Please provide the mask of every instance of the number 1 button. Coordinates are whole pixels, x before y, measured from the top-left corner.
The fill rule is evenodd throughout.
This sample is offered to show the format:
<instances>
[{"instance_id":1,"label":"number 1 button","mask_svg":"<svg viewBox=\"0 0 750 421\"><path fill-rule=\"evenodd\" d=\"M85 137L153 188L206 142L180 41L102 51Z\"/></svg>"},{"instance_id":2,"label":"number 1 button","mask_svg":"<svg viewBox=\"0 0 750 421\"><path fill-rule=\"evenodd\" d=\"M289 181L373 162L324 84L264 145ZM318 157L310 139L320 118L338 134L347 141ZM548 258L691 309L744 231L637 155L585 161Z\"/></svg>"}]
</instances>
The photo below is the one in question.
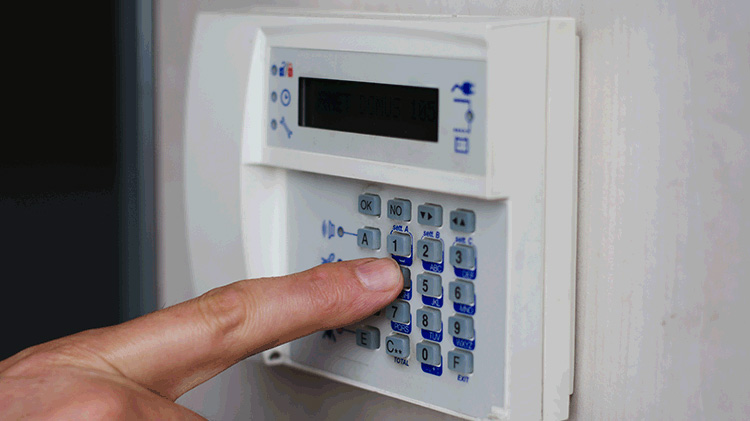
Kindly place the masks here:
<instances>
[{"instance_id":1,"label":"number 1 button","mask_svg":"<svg viewBox=\"0 0 750 421\"><path fill-rule=\"evenodd\" d=\"M407 234L396 233L392 233L387 236L387 248L388 252L394 255L405 257L411 256L411 237Z\"/></svg>"}]
</instances>

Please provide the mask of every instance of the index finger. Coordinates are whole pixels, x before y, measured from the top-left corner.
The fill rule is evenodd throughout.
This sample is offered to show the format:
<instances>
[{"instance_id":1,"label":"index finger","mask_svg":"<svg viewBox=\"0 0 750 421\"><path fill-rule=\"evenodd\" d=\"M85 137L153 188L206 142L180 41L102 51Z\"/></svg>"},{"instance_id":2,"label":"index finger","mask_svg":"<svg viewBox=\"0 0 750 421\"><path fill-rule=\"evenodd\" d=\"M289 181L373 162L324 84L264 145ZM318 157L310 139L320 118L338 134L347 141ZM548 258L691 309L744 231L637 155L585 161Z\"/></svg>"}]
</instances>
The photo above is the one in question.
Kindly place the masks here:
<instances>
[{"instance_id":1,"label":"index finger","mask_svg":"<svg viewBox=\"0 0 750 421\"><path fill-rule=\"evenodd\" d=\"M117 326L89 331L51 343L69 350L78 360L93 368L122 375L163 396L173 399L250 355L319 330L347 325L371 315L395 299L403 284L398 264L390 259L363 259L351 261L325 264L301 273L282 277L240 281L211 291L197 298ZM23 354L0 364L0 374L14 363L22 363Z\"/></svg>"}]
</instances>

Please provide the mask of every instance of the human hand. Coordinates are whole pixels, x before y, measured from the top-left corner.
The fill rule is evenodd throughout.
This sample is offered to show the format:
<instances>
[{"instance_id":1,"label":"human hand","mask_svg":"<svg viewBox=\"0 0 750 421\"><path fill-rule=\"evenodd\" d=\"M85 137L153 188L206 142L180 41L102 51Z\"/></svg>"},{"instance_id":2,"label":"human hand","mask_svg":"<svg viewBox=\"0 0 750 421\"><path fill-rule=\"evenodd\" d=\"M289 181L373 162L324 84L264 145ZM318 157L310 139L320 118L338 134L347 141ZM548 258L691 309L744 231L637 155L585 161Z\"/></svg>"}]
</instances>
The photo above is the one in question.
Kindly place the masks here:
<instances>
[{"instance_id":1,"label":"human hand","mask_svg":"<svg viewBox=\"0 0 750 421\"><path fill-rule=\"evenodd\" d=\"M403 280L397 263L390 259L362 259L322 265L304 272L282 277L240 281L211 291L197 298L116 326L86 331L33 347L0 362L0 419L36 418L51 419L202 419L199 415L174 403L178 397L246 357L316 331L348 325L373 314L394 300L401 289Z\"/></svg>"}]
</instances>

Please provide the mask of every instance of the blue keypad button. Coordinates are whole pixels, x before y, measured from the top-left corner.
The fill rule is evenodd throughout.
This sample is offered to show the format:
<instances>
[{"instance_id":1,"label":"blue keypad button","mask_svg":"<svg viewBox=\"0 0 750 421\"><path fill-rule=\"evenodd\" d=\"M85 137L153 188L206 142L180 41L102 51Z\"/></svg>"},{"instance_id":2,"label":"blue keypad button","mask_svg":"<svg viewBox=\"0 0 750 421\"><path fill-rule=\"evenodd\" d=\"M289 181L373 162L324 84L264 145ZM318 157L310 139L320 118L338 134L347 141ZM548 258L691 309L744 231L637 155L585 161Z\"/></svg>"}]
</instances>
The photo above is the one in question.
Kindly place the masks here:
<instances>
[{"instance_id":1,"label":"blue keypad button","mask_svg":"<svg viewBox=\"0 0 750 421\"><path fill-rule=\"evenodd\" d=\"M472 246L461 244L457 244L450 247L449 258L451 265L457 268L471 270L475 269L475 263L476 259L475 248Z\"/></svg>"},{"instance_id":2,"label":"blue keypad button","mask_svg":"<svg viewBox=\"0 0 750 421\"><path fill-rule=\"evenodd\" d=\"M473 211L469 210L458 209L450 212L450 227L452 230L467 233L473 233L475 230L475 214Z\"/></svg>"},{"instance_id":3,"label":"blue keypad button","mask_svg":"<svg viewBox=\"0 0 750 421\"><path fill-rule=\"evenodd\" d=\"M442 207L438 205L430 204L424 204L418 206L417 215L419 224L429 226L438 227L442 226Z\"/></svg>"},{"instance_id":4,"label":"blue keypad button","mask_svg":"<svg viewBox=\"0 0 750 421\"><path fill-rule=\"evenodd\" d=\"M465 316L459 315L454 315L449 318L448 325L448 330L453 337L470 340L474 338L474 322L473 318Z\"/></svg>"},{"instance_id":5,"label":"blue keypad button","mask_svg":"<svg viewBox=\"0 0 750 421\"><path fill-rule=\"evenodd\" d=\"M386 316L388 319L397 323L406 324L410 323L410 306L408 302L400 300L397 300L392 303L386 308Z\"/></svg>"},{"instance_id":6,"label":"blue keypad button","mask_svg":"<svg viewBox=\"0 0 750 421\"><path fill-rule=\"evenodd\" d=\"M376 250L380 248L381 238L380 230L376 228L368 227L358 229L357 234L357 245L362 248Z\"/></svg>"},{"instance_id":7,"label":"blue keypad button","mask_svg":"<svg viewBox=\"0 0 750 421\"><path fill-rule=\"evenodd\" d=\"M461 280L457 280L449 283L449 296L450 300L456 303L469 305L473 305L475 296L474 285L473 283Z\"/></svg>"},{"instance_id":8,"label":"blue keypad button","mask_svg":"<svg viewBox=\"0 0 750 421\"><path fill-rule=\"evenodd\" d=\"M442 241L438 239L425 238L418 241L417 246L417 254L423 261L435 263L441 263L443 258L443 245Z\"/></svg>"},{"instance_id":9,"label":"blue keypad button","mask_svg":"<svg viewBox=\"0 0 750 421\"><path fill-rule=\"evenodd\" d=\"M366 326L361 328L357 328L355 333L356 339L356 344L361 347L374 350L380 348L380 333L378 329L374 327L370 326Z\"/></svg>"},{"instance_id":10,"label":"blue keypad button","mask_svg":"<svg viewBox=\"0 0 750 421\"><path fill-rule=\"evenodd\" d=\"M403 289L410 289L412 285L411 275L411 271L408 267L400 266L401 271L403 279Z\"/></svg>"},{"instance_id":11,"label":"blue keypad button","mask_svg":"<svg viewBox=\"0 0 750 421\"><path fill-rule=\"evenodd\" d=\"M459 350L453 350L448 352L448 368L453 371L462 374L469 374L473 373L473 355L471 352Z\"/></svg>"},{"instance_id":12,"label":"blue keypad button","mask_svg":"<svg viewBox=\"0 0 750 421\"><path fill-rule=\"evenodd\" d=\"M442 359L441 354L440 345L436 343L426 341L422 341L416 345L417 360L422 363L434 366L440 366L442 363Z\"/></svg>"},{"instance_id":13,"label":"blue keypad button","mask_svg":"<svg viewBox=\"0 0 750 421\"><path fill-rule=\"evenodd\" d=\"M417 276L417 288L419 292L423 295L430 297L434 297L438 298L443 295L442 280L440 275L429 273L422 273Z\"/></svg>"},{"instance_id":14,"label":"blue keypad button","mask_svg":"<svg viewBox=\"0 0 750 421\"><path fill-rule=\"evenodd\" d=\"M438 332L442 331L441 312L436 309L427 307L417 310L416 317L417 318L416 323L420 328L431 331Z\"/></svg>"},{"instance_id":15,"label":"blue keypad button","mask_svg":"<svg viewBox=\"0 0 750 421\"><path fill-rule=\"evenodd\" d=\"M410 235L395 232L388 235L387 238L387 249L389 253L399 256L408 257L411 255L412 241Z\"/></svg>"},{"instance_id":16,"label":"blue keypad button","mask_svg":"<svg viewBox=\"0 0 750 421\"><path fill-rule=\"evenodd\" d=\"M381 200L379 196L374 194L365 193L358 196L358 209L359 213L372 216L380 216L381 212Z\"/></svg>"},{"instance_id":17,"label":"blue keypad button","mask_svg":"<svg viewBox=\"0 0 750 421\"><path fill-rule=\"evenodd\" d=\"M387 214L388 218L395 220L402 221L411 221L411 201L404 199L393 199L388 201L387 206Z\"/></svg>"},{"instance_id":18,"label":"blue keypad button","mask_svg":"<svg viewBox=\"0 0 750 421\"><path fill-rule=\"evenodd\" d=\"M404 335L399 334L395 334L387 337L385 343L386 353L391 356L403 358L408 358L410 351L410 344L409 337Z\"/></svg>"}]
</instances>

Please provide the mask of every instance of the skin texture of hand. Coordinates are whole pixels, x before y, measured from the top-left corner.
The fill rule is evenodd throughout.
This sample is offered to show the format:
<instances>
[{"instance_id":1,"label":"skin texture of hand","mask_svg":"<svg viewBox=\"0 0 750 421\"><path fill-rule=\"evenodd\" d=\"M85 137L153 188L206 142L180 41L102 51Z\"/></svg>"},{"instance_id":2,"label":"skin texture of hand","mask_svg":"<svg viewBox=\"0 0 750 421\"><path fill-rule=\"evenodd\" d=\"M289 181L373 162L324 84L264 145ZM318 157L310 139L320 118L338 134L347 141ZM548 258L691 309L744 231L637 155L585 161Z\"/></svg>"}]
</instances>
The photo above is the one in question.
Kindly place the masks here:
<instances>
[{"instance_id":1,"label":"skin texture of hand","mask_svg":"<svg viewBox=\"0 0 750 421\"><path fill-rule=\"evenodd\" d=\"M363 259L322 265L304 272L282 277L240 281L211 291L197 298L116 326L87 331L29 348L0 363L0 419L202 419L199 415L174 403L178 397L246 357L316 331L348 325L370 316L394 300L401 289L403 280L397 263L390 259Z\"/></svg>"}]
</instances>

